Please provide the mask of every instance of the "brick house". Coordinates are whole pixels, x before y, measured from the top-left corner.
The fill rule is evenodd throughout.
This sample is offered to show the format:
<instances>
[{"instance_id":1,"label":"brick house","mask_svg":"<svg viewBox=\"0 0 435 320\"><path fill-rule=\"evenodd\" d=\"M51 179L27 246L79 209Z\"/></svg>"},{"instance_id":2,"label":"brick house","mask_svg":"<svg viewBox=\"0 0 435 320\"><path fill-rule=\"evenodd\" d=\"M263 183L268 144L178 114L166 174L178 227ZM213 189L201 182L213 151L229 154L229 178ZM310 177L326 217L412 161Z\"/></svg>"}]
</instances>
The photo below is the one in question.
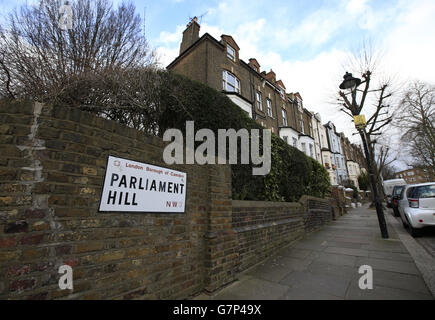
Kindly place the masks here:
<instances>
[{"instance_id":1,"label":"brick house","mask_svg":"<svg viewBox=\"0 0 435 320\"><path fill-rule=\"evenodd\" d=\"M421 183L430 182L430 179L426 169L418 168L413 168L405 170L395 173L395 177L398 178L402 178L409 184L414 184Z\"/></svg>"},{"instance_id":2,"label":"brick house","mask_svg":"<svg viewBox=\"0 0 435 320\"><path fill-rule=\"evenodd\" d=\"M302 96L298 93L287 93L286 87L282 80L277 79L276 74L273 70L262 71L259 61L252 57L247 63L238 57L240 49L235 40L229 35L222 35L219 41L207 33L199 37L200 26L195 18L187 26L183 33L179 56L168 65L167 69L203 83L217 90L221 91L258 123L280 137L290 145L295 146L309 156L315 157L315 149L312 126L312 114L303 107Z\"/></svg>"}]
</instances>

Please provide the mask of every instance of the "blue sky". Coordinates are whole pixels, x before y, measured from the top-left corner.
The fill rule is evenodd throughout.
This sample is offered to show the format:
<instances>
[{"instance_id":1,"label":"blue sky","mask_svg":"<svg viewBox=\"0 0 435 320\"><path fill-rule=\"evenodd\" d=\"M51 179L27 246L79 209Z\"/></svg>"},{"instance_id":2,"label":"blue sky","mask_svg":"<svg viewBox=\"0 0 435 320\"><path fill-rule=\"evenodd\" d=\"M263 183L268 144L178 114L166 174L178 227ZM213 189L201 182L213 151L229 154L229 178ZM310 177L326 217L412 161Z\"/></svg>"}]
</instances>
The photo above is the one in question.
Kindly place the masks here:
<instances>
[{"instance_id":1,"label":"blue sky","mask_svg":"<svg viewBox=\"0 0 435 320\"><path fill-rule=\"evenodd\" d=\"M360 48L363 42L370 43L382 55L374 80L389 77L398 86L411 79L419 79L435 84L435 0L318 0L302 1L288 0L284 1L228 0L213 1L195 0L167 0L161 1L133 0L138 12L142 15L146 9L146 35L152 47L156 50L162 66L166 66L177 56L182 33L190 17L206 14L200 19L201 29L200 34L207 32L219 40L221 34L231 34L240 47L240 57L246 61L252 57L257 58L263 70L268 71L272 68L285 85L288 92L301 92L305 108L321 113L323 123L333 119L339 131L343 131L352 141L359 142L358 136L352 136L353 126L348 117L340 112L331 102L343 75L347 71L346 64L350 53ZM0 12L5 13L15 6L25 2L26 0L6 1L0 0ZM392 141L391 146L400 150L397 140L394 136L398 132L391 131ZM37 0L27 0L33 4ZM371 113L368 105L366 113ZM115 4L122 0L114 0Z\"/></svg>"}]
</instances>

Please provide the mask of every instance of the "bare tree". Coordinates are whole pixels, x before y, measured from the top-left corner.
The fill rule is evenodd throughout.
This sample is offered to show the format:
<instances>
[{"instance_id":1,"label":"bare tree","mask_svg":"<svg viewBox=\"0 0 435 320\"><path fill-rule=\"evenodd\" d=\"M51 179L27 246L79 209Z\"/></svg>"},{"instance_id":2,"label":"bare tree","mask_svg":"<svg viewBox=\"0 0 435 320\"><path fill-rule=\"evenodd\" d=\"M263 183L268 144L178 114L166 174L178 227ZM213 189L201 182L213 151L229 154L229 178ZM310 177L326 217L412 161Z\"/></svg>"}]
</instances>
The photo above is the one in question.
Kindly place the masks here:
<instances>
[{"instance_id":1,"label":"bare tree","mask_svg":"<svg viewBox=\"0 0 435 320\"><path fill-rule=\"evenodd\" d=\"M367 120L366 127L359 132L363 140L366 139L370 159L374 173L376 177L376 183L378 187L378 193L382 194L382 188L380 184L379 175L382 169L378 166L383 164L376 161L376 145L386 130L393 120L393 108L390 102L396 89L393 87L391 79L382 77L378 75L378 79L375 83L372 78L376 73L382 56L369 45L364 45L361 49L357 51L351 56L347 65L350 71L357 75L361 76L361 84L362 89L356 88L350 92L339 91L337 100L341 111L353 118L356 115L364 114ZM387 150L383 148L383 153Z\"/></svg>"},{"instance_id":2,"label":"bare tree","mask_svg":"<svg viewBox=\"0 0 435 320\"><path fill-rule=\"evenodd\" d=\"M101 78L109 75L114 80L114 75L125 70L142 68L154 64L154 54L149 48L142 32L140 16L135 13L135 7L130 3L122 3L115 9L108 0L75 0L70 3L72 10L72 28L64 30L61 26L59 10L64 2L59 0L41 0L37 6L25 5L9 15L7 26L0 28L0 96L8 98L28 98L44 102L60 101L64 91L76 87L82 81L87 82L96 75Z\"/></svg>"},{"instance_id":3,"label":"bare tree","mask_svg":"<svg viewBox=\"0 0 435 320\"><path fill-rule=\"evenodd\" d=\"M435 180L435 86L419 81L414 81L409 88L404 94L400 104L397 110L397 115L394 122L396 126L403 130L401 138L402 143L406 146L410 156L413 157L412 165L415 167L421 167L427 170L428 175L431 180Z\"/></svg>"},{"instance_id":4,"label":"bare tree","mask_svg":"<svg viewBox=\"0 0 435 320\"><path fill-rule=\"evenodd\" d=\"M375 145L375 151L377 167L379 172L384 180L387 179L394 179L394 168L391 163L395 162L398 158L397 152L393 152L392 148L390 146L390 139L388 139L386 143L384 142L380 143L380 142Z\"/></svg>"}]
</instances>

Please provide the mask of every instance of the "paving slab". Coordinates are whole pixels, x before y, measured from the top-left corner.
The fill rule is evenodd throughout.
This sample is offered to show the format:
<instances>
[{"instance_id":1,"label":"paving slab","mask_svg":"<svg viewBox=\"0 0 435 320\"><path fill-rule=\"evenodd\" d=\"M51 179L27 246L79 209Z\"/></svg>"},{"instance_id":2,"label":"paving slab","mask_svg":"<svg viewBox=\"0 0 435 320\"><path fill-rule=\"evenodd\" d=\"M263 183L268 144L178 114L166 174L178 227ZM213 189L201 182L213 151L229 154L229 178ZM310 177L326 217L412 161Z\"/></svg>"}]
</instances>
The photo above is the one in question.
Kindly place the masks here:
<instances>
[{"instance_id":1,"label":"paving slab","mask_svg":"<svg viewBox=\"0 0 435 320\"><path fill-rule=\"evenodd\" d=\"M350 285L345 297L345 299L352 300L431 300L433 299L431 295L424 294L422 293L394 288L390 288L377 285L373 285L373 289L362 290L359 288L358 281L353 281Z\"/></svg>"},{"instance_id":2,"label":"paving slab","mask_svg":"<svg viewBox=\"0 0 435 320\"><path fill-rule=\"evenodd\" d=\"M348 287L350 283L350 280L339 277L333 275L319 274L314 274L310 272L304 271L296 271L291 273L283 279L280 283L288 286L294 290L304 291L306 290L311 291L318 290L316 291L339 297L344 298Z\"/></svg>"},{"instance_id":3,"label":"paving slab","mask_svg":"<svg viewBox=\"0 0 435 320\"><path fill-rule=\"evenodd\" d=\"M378 270L373 270L373 282L375 286L379 286L391 288L395 288L405 290L422 293L430 296L430 292L426 284L421 277L415 275L407 274Z\"/></svg>"},{"instance_id":4,"label":"paving slab","mask_svg":"<svg viewBox=\"0 0 435 320\"><path fill-rule=\"evenodd\" d=\"M283 296L289 290L289 286L279 284L272 282L259 279L250 278L246 278L221 290L217 295L212 298L215 300L277 300Z\"/></svg>"},{"instance_id":5,"label":"paving slab","mask_svg":"<svg viewBox=\"0 0 435 320\"><path fill-rule=\"evenodd\" d=\"M280 251L279 250L279 255L281 255L289 257L299 258L303 259L308 257L313 251L314 250L301 249L292 247L288 247L284 249Z\"/></svg>"},{"instance_id":6,"label":"paving slab","mask_svg":"<svg viewBox=\"0 0 435 320\"><path fill-rule=\"evenodd\" d=\"M343 278L348 280L352 280L356 278L362 276L358 272L358 267L341 266L333 265L326 263L317 261L313 261L307 268L308 271L314 274L327 275L331 275Z\"/></svg>"},{"instance_id":7,"label":"paving slab","mask_svg":"<svg viewBox=\"0 0 435 320\"><path fill-rule=\"evenodd\" d=\"M357 257L353 256L331 253L330 253L323 252L319 253L318 257L313 260L323 262L334 265L341 266L348 266L352 267L356 266Z\"/></svg>"},{"instance_id":8,"label":"paving slab","mask_svg":"<svg viewBox=\"0 0 435 320\"><path fill-rule=\"evenodd\" d=\"M409 274L420 275L420 273L416 266L414 262L399 261L395 260L391 260L372 258L360 257L356 259L356 264L359 266L363 265L367 265L371 266L374 270L381 270L401 273L405 274Z\"/></svg>"},{"instance_id":9,"label":"paving slab","mask_svg":"<svg viewBox=\"0 0 435 320\"><path fill-rule=\"evenodd\" d=\"M369 252L368 250L352 248L345 248L330 246L328 246L325 250L326 253L331 253L343 255L347 255L357 257L367 257L369 256Z\"/></svg>"},{"instance_id":10,"label":"paving slab","mask_svg":"<svg viewBox=\"0 0 435 320\"><path fill-rule=\"evenodd\" d=\"M392 260L402 261L413 262L413 260L409 253L404 253L392 252L378 251L369 251L369 257L374 258Z\"/></svg>"}]
</instances>

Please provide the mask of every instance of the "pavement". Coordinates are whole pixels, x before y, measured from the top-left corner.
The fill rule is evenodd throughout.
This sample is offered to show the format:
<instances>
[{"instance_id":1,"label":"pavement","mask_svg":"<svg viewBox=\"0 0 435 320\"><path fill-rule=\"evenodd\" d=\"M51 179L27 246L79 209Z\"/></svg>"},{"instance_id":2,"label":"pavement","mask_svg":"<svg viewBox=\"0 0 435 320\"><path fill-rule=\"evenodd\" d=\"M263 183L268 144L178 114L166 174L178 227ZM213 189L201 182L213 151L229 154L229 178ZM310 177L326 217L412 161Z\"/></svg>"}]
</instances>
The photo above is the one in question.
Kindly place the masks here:
<instances>
[{"instance_id":1,"label":"pavement","mask_svg":"<svg viewBox=\"0 0 435 320\"><path fill-rule=\"evenodd\" d=\"M238 280L211 295L203 294L195 298L199 300L298 300L302 299L343 300L383 300L398 299L412 300L416 299L433 300L435 295L435 259L404 231L402 224L387 212L385 212L390 239L382 239L375 210L366 206L350 209L347 214L279 251L276 255L240 274ZM364 290L359 288L359 279L364 275L358 272L361 265L371 266L373 273L373 288Z\"/></svg>"}]
</instances>

